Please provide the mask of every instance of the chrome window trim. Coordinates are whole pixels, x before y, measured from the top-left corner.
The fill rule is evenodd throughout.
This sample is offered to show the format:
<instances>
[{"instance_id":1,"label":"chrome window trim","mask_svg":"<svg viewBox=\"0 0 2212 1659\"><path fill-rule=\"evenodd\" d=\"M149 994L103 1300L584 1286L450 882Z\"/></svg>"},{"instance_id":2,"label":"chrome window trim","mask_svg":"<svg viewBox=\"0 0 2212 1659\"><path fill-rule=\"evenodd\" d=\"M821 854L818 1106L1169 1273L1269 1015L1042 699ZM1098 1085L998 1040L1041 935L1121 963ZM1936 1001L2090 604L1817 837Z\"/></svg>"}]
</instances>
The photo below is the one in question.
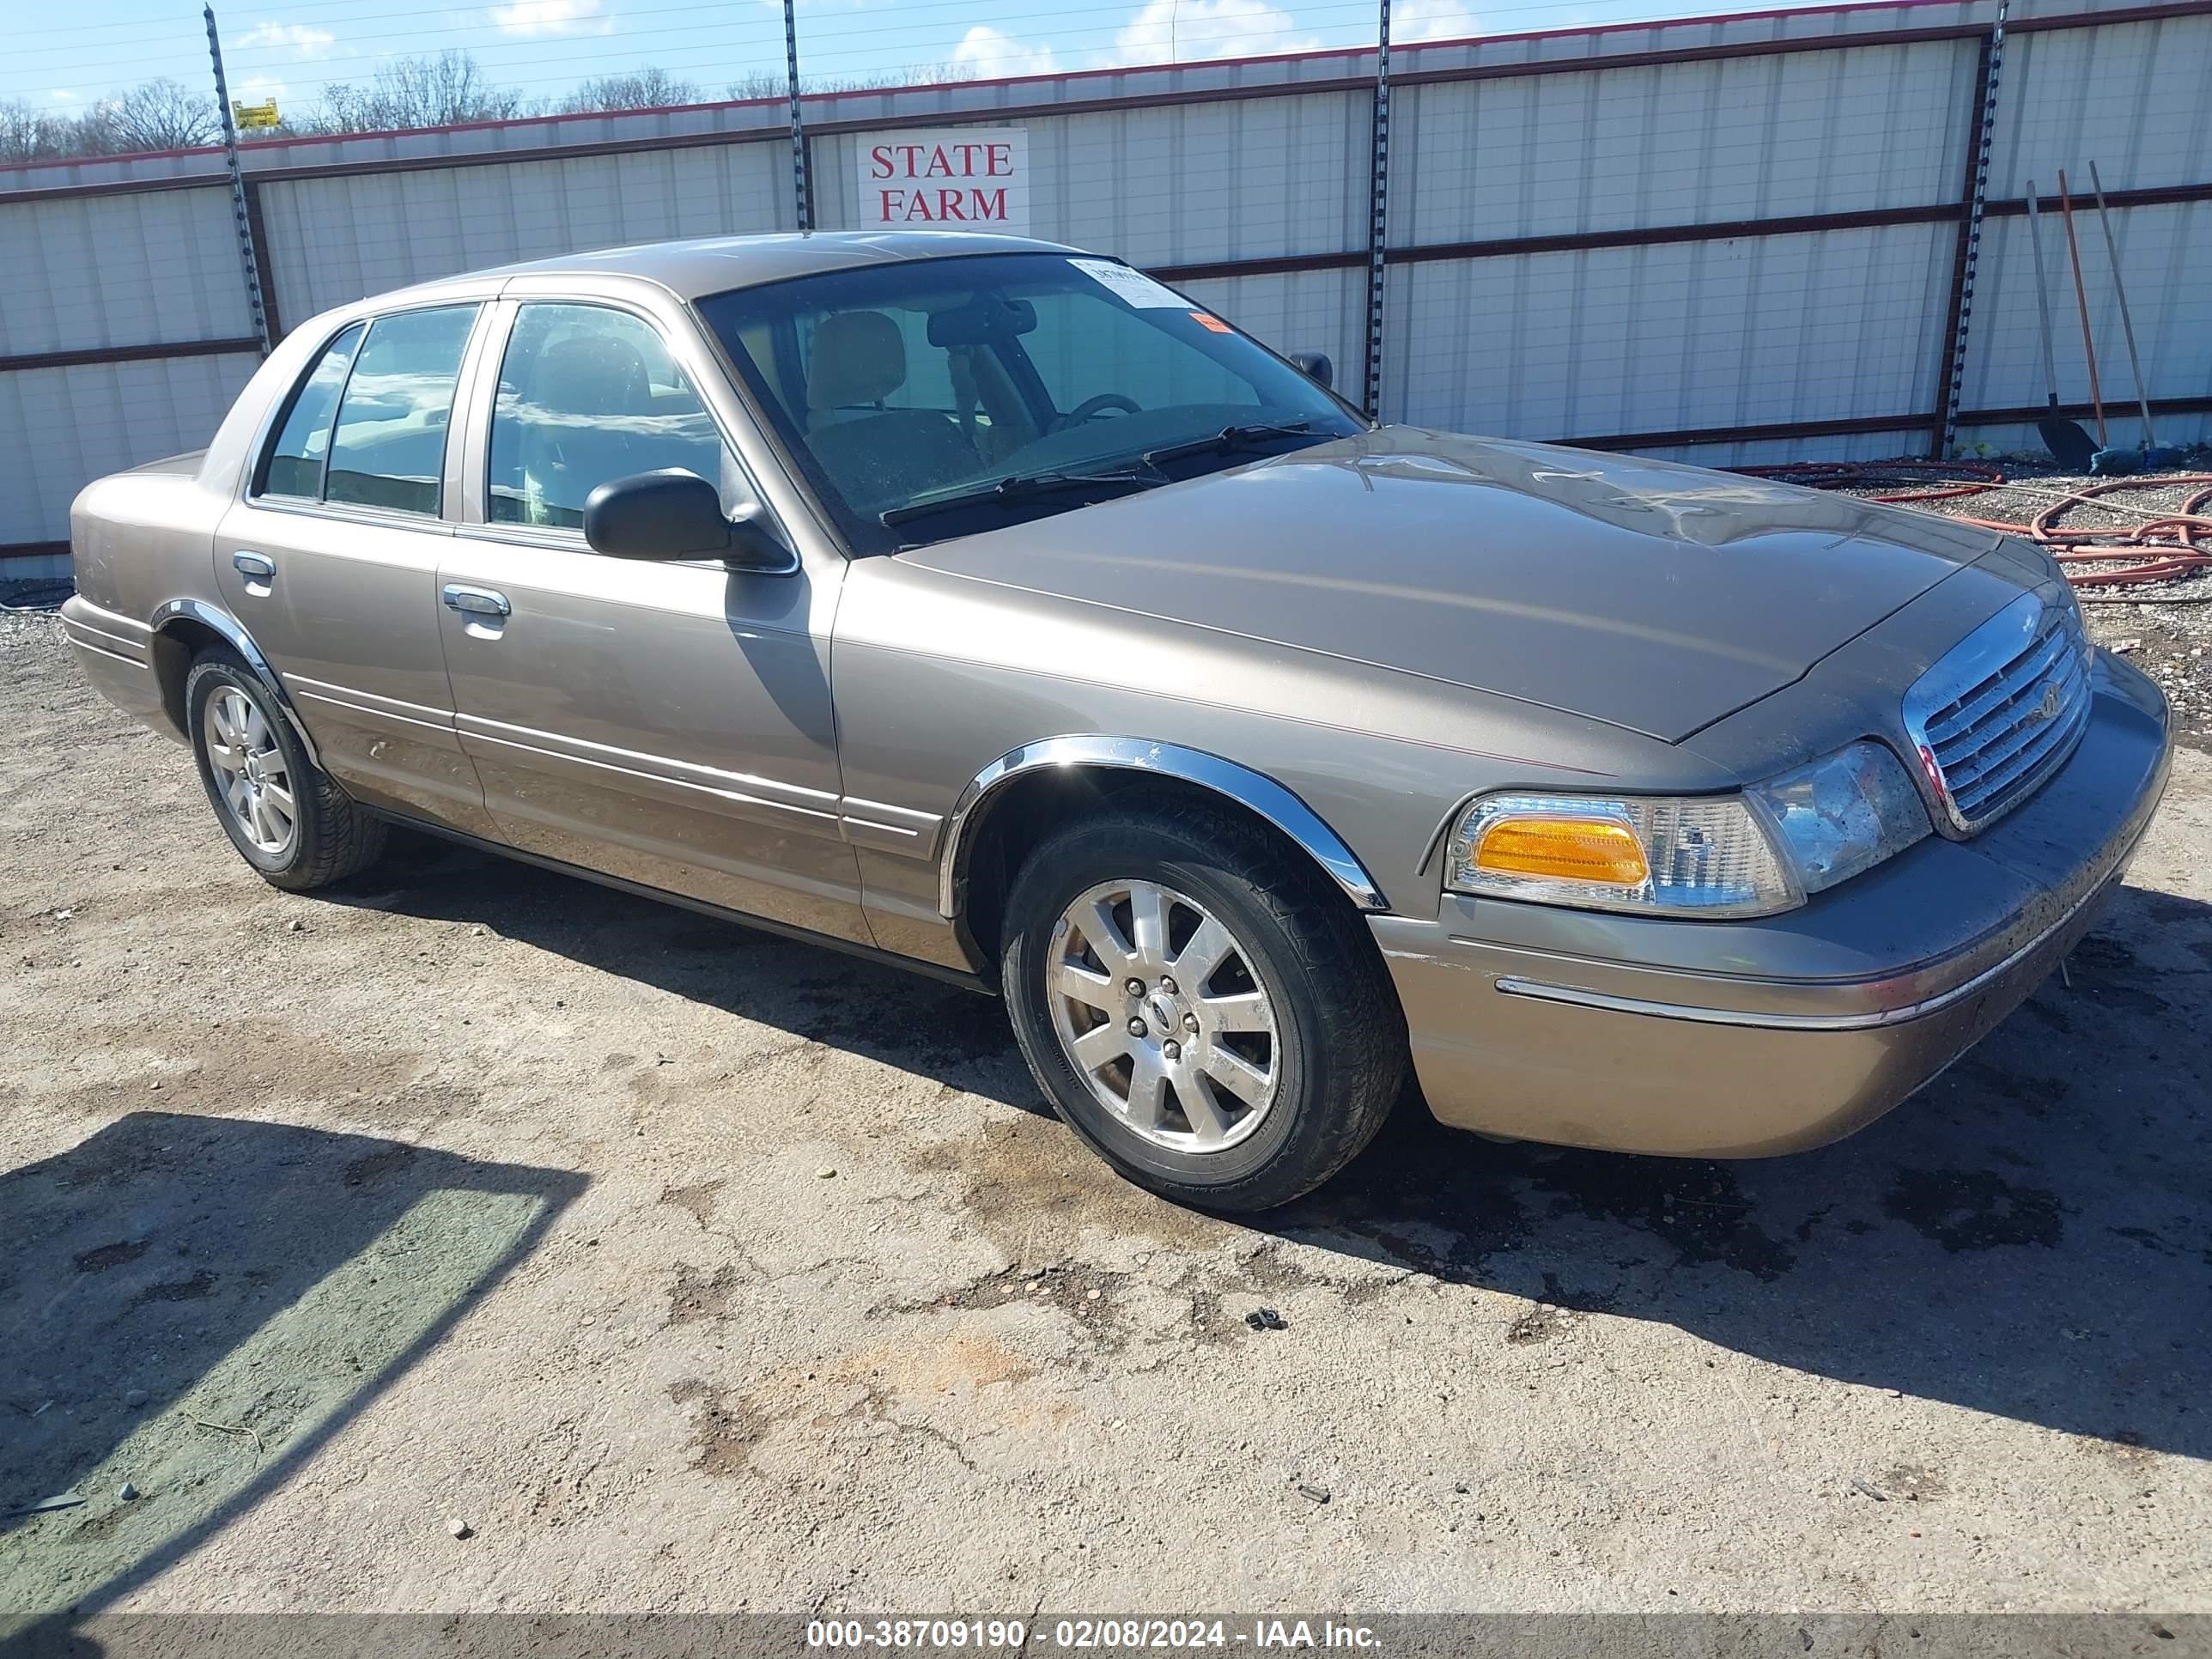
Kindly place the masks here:
<instances>
[{"instance_id":1,"label":"chrome window trim","mask_svg":"<svg viewBox=\"0 0 2212 1659\"><path fill-rule=\"evenodd\" d=\"M1363 911L1387 912L1387 900L1352 849L1293 793L1264 775L1206 751L1134 738L1093 735L1065 735L1035 741L1009 751L983 769L967 784L947 821L945 848L939 862L939 914L949 921L958 918L971 832L979 809L1012 778L1047 768L1098 768L1153 772L1188 781L1244 805L1291 837Z\"/></svg>"},{"instance_id":2,"label":"chrome window trim","mask_svg":"<svg viewBox=\"0 0 2212 1659\"><path fill-rule=\"evenodd\" d=\"M453 535L456 526L449 520L393 509L343 504L335 507L300 498L251 496L240 504L254 511L319 519L418 533L447 536Z\"/></svg>"}]
</instances>

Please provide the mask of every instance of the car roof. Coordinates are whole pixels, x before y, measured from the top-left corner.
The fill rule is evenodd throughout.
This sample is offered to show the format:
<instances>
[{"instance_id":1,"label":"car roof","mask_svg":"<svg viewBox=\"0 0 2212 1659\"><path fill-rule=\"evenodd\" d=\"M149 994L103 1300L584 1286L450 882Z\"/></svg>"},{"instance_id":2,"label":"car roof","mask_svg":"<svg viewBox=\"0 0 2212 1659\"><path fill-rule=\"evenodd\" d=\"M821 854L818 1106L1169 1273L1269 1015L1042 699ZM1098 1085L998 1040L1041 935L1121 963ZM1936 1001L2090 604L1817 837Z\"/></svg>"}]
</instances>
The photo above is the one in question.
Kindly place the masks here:
<instances>
[{"instance_id":1,"label":"car roof","mask_svg":"<svg viewBox=\"0 0 2212 1659\"><path fill-rule=\"evenodd\" d=\"M798 232L720 236L641 244L562 256L477 270L401 290L410 301L434 298L442 288L478 284L485 279L524 276L624 277L652 283L686 301L727 290L857 266L998 252L1073 252L1061 245L1022 237L977 232L886 231ZM398 295L387 293L370 303L379 307Z\"/></svg>"}]
</instances>

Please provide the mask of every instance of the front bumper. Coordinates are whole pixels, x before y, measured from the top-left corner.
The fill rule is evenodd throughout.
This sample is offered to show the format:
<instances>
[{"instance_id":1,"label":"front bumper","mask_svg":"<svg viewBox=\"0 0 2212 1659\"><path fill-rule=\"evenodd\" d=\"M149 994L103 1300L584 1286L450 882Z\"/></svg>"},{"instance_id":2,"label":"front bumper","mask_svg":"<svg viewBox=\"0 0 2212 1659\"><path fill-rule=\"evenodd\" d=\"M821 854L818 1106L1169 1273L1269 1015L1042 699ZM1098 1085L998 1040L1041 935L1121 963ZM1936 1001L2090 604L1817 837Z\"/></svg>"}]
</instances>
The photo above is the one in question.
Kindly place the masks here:
<instances>
[{"instance_id":1,"label":"front bumper","mask_svg":"<svg viewBox=\"0 0 2212 1659\"><path fill-rule=\"evenodd\" d=\"M2090 725L2073 757L2028 801L1972 842L1930 839L1787 915L1745 921L1680 921L1611 916L1445 894L1437 921L1370 917L1406 1012L1416 1073L1435 1115L1453 1127L1540 1141L1674 1156L1753 1157L1802 1150L1845 1135L1895 1106L1995 1026L2039 984L2094 923L2102 902L2118 884L2164 791L2172 747L2163 695L2139 672L2100 653Z\"/></svg>"}]
</instances>

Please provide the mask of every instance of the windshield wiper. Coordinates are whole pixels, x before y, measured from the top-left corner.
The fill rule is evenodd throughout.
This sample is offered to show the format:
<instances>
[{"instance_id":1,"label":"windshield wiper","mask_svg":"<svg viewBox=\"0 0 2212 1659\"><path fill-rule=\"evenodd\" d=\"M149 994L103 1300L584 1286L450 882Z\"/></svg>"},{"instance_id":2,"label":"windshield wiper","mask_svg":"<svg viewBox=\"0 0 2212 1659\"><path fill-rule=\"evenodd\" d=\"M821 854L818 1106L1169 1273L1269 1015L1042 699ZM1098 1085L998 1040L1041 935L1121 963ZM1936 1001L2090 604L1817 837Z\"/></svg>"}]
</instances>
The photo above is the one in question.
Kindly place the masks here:
<instances>
[{"instance_id":1,"label":"windshield wiper","mask_svg":"<svg viewBox=\"0 0 2212 1659\"><path fill-rule=\"evenodd\" d=\"M1071 492L1091 486L1125 484L1147 488L1166 482L1133 469L1099 473L1049 473L1012 476L976 488L884 510L878 516L883 526L891 527L942 511L981 505L1012 505L1031 497Z\"/></svg>"},{"instance_id":2,"label":"windshield wiper","mask_svg":"<svg viewBox=\"0 0 2212 1659\"><path fill-rule=\"evenodd\" d=\"M1302 418L1291 422L1230 425L1210 435L1144 452L1140 459L1149 465L1194 455L1213 453L1225 453L1252 447L1271 438L1300 435L1311 431L1312 421Z\"/></svg>"}]
</instances>

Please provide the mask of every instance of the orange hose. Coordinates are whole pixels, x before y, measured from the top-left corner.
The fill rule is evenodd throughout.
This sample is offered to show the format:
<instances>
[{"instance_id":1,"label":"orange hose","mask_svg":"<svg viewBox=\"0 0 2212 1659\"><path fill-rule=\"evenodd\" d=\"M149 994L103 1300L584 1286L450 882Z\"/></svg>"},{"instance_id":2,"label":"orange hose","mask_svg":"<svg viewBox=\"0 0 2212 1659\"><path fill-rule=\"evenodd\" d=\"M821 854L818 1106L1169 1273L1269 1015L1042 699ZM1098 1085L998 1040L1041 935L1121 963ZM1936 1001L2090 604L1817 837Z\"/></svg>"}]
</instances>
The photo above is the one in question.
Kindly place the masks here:
<instances>
[{"instance_id":1,"label":"orange hose","mask_svg":"<svg viewBox=\"0 0 2212 1659\"><path fill-rule=\"evenodd\" d=\"M1960 515L1956 521L2031 540L2048 550L2061 565L2118 564L2118 569L2068 571L2069 582L2079 589L2098 589L2164 581L2212 567L2212 473L2112 479L2081 485L2044 507L2025 523ZM2006 483L1999 469L1967 463L1897 461L1867 463L1805 463L1736 469L1746 474L1829 489L1924 480L1935 487L1896 490L1866 497L1875 501L1906 503L1971 495ZM2063 526L2059 518L2075 506L2099 506L2102 498L2131 490L2190 489L2179 508L2131 526L2098 528ZM2212 599L2211 590L2191 598Z\"/></svg>"}]
</instances>

